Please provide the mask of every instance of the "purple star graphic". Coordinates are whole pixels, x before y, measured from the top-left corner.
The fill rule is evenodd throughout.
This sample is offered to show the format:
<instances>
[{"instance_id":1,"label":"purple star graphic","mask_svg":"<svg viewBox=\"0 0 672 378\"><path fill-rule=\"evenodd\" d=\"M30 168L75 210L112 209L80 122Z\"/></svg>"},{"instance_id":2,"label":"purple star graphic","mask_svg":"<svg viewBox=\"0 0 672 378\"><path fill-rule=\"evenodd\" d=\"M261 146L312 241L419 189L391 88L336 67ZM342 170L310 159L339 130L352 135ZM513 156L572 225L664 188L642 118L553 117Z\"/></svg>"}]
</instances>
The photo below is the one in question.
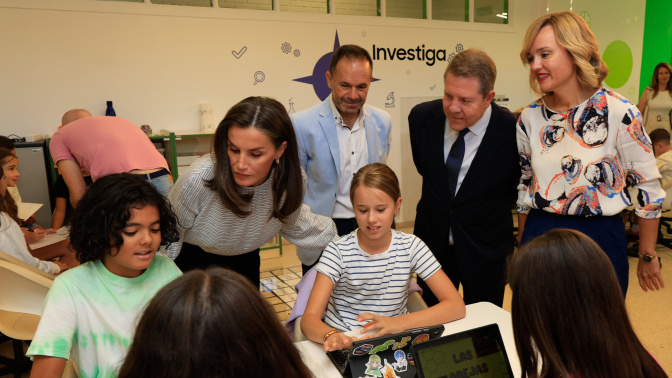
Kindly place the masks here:
<instances>
[{"instance_id":1,"label":"purple star graphic","mask_svg":"<svg viewBox=\"0 0 672 378\"><path fill-rule=\"evenodd\" d=\"M327 82L325 73L329 70L329 65L334 51L340 47L340 44L337 31L336 31L333 50L322 56L317 62L314 67L312 75L292 80L295 81L313 85L314 92L320 100L323 101L328 97L331 92ZM380 80L373 77L372 82Z\"/></svg>"}]
</instances>

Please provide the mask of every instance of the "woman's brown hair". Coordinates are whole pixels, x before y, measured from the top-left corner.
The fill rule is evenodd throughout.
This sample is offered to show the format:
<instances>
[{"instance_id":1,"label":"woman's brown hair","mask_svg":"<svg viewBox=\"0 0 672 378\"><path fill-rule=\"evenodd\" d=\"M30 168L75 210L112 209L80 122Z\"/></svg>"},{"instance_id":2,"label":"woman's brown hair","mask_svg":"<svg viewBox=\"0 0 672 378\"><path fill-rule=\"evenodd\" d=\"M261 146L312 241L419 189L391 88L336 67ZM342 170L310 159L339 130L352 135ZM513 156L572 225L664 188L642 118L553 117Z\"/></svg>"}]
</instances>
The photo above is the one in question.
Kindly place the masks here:
<instances>
[{"instance_id":1,"label":"woman's brown hair","mask_svg":"<svg viewBox=\"0 0 672 378\"><path fill-rule=\"evenodd\" d=\"M604 79L608 74L608 68L600 56L596 38L584 20L576 13L565 11L545 15L535 20L528 28L523 41L523 45L520 55L523 64L529 65L528 57L530 49L535 39L542 28L548 26L553 28L556 40L561 47L565 48L572 57L575 65L577 78L582 89L595 91L601 87ZM530 70L530 86L539 96L541 93L535 73Z\"/></svg>"},{"instance_id":2,"label":"woman's brown hair","mask_svg":"<svg viewBox=\"0 0 672 378\"><path fill-rule=\"evenodd\" d=\"M354 197L355 191L358 187L363 186L380 190L392 198L395 202L401 197L400 192L399 182L397 177L393 170L386 165L381 163L372 163L360 168L353 177L350 189L350 199L354 204ZM395 220L393 220L391 228L396 228Z\"/></svg>"},{"instance_id":3,"label":"woman's brown hair","mask_svg":"<svg viewBox=\"0 0 672 378\"><path fill-rule=\"evenodd\" d=\"M633 330L629 320L615 271L608 257L592 239L577 231L566 229L553 229L525 244L514 256L509 265L509 281L512 291L512 317L514 336L522 371L522 377L605 377L667 377L663 370L642 345Z\"/></svg>"},{"instance_id":4,"label":"woman's brown hair","mask_svg":"<svg viewBox=\"0 0 672 378\"><path fill-rule=\"evenodd\" d=\"M668 63L662 62L655 66L654 72L652 78L650 87L653 92L651 98L655 98L659 92L658 74L661 68L666 68L670 74L670 80L667 81L666 89L671 97L672 95L672 66Z\"/></svg>"},{"instance_id":5,"label":"woman's brown hair","mask_svg":"<svg viewBox=\"0 0 672 378\"><path fill-rule=\"evenodd\" d=\"M280 160L271 170L272 175L273 205L269 218L276 218L282 221L294 212L301 206L303 199L303 184L296 137L291 121L284 106L276 100L266 97L248 97L232 107L218 126L213 143L215 163L213 179L206 181L206 186L212 190L217 192L224 206L239 217L244 217L250 214L248 206L252 199L252 193L241 193L240 187L235 183L228 155L228 130L233 126L244 128L254 127L268 136L276 149L280 147L284 141L288 143Z\"/></svg>"},{"instance_id":6,"label":"woman's brown hair","mask_svg":"<svg viewBox=\"0 0 672 378\"><path fill-rule=\"evenodd\" d=\"M20 225L24 222L18 217L18 206L8 189L4 196L4 208L2 211L6 212L14 221ZM15 158L18 159L16 155L9 150L4 148L0 148L0 166L3 166L11 160Z\"/></svg>"},{"instance_id":7,"label":"woman's brown hair","mask_svg":"<svg viewBox=\"0 0 672 378\"><path fill-rule=\"evenodd\" d=\"M218 267L205 270L192 270L161 289L148 305L140 320L132 343L118 377L163 377L180 378L203 377L291 377L304 378L312 376L271 307L247 279L233 271Z\"/></svg>"}]
</instances>

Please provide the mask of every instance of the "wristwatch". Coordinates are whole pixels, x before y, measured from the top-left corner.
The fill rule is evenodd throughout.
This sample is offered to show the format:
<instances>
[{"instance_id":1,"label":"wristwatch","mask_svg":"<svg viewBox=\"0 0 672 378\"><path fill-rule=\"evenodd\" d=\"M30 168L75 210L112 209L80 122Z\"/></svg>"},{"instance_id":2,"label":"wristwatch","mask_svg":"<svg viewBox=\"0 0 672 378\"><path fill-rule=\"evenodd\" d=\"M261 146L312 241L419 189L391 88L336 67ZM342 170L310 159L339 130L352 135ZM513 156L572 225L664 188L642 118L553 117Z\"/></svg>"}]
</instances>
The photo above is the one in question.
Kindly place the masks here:
<instances>
[{"instance_id":1,"label":"wristwatch","mask_svg":"<svg viewBox=\"0 0 672 378\"><path fill-rule=\"evenodd\" d=\"M660 256L653 255L647 254L641 255L643 254L638 254L641 259L646 263L648 263L652 261L657 258L660 268L662 268L662 262Z\"/></svg>"},{"instance_id":2,"label":"wristwatch","mask_svg":"<svg viewBox=\"0 0 672 378\"><path fill-rule=\"evenodd\" d=\"M645 262L648 263L654 260L656 256L655 255L645 254L644 255L640 254L639 253L639 257Z\"/></svg>"}]
</instances>

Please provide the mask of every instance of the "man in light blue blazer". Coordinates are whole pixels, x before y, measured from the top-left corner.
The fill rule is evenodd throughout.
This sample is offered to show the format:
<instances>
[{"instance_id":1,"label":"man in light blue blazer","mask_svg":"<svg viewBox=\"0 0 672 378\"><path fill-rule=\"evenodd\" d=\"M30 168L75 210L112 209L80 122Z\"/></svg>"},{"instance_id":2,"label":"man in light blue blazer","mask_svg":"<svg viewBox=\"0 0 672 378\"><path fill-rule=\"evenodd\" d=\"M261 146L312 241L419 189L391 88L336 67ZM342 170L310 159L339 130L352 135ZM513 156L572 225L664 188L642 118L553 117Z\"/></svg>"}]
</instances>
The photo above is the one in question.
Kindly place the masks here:
<instances>
[{"instance_id":1,"label":"man in light blue blazer","mask_svg":"<svg viewBox=\"0 0 672 378\"><path fill-rule=\"evenodd\" d=\"M364 104L372 78L372 61L368 51L356 45L343 45L333 52L326 78L332 93L325 101L310 108L291 115L298 142L301 165L307 175L307 187L304 202L309 205L314 213L332 217L337 227L339 235L345 235L355 230L357 225L349 195L350 185L354 174L363 166L374 162L385 163L390 149L391 131L391 119L388 113L383 110ZM319 254L297 248L297 254L303 264L304 273L318 261Z\"/></svg>"}]
</instances>

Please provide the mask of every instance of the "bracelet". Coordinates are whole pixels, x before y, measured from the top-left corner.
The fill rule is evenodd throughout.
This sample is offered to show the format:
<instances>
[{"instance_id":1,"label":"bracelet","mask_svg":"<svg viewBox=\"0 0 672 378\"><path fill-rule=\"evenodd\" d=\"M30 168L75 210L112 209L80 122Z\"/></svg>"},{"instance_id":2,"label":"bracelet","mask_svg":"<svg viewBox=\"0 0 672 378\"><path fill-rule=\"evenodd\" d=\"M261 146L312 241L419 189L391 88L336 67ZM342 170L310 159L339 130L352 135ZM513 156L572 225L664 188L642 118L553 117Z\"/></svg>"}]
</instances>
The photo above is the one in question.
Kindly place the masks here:
<instances>
[{"instance_id":1,"label":"bracelet","mask_svg":"<svg viewBox=\"0 0 672 378\"><path fill-rule=\"evenodd\" d=\"M332 335L337 333L341 333L341 331L339 330L333 329L325 334L323 338L323 342L327 342L325 341Z\"/></svg>"}]
</instances>

